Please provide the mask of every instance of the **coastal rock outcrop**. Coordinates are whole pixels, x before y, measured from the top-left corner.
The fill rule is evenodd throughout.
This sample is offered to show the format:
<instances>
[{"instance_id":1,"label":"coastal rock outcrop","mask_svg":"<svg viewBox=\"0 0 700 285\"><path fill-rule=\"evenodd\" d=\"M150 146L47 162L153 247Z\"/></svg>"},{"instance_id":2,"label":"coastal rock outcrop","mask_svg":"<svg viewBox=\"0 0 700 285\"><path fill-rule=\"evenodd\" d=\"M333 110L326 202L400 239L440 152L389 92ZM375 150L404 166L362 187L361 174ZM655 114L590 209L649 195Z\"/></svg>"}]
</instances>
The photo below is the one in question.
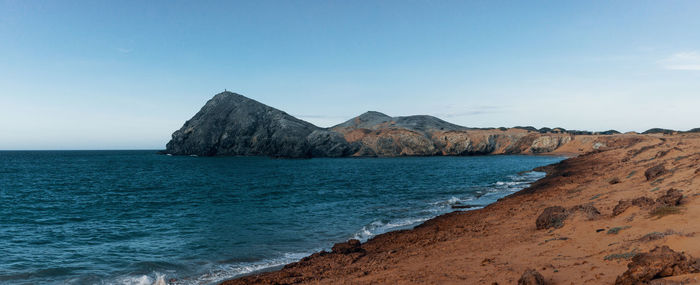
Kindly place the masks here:
<instances>
[{"instance_id":1,"label":"coastal rock outcrop","mask_svg":"<svg viewBox=\"0 0 700 285\"><path fill-rule=\"evenodd\" d=\"M357 152L360 148L361 144L357 143L348 143L342 135L336 132L325 130L315 130L306 137L307 142L312 146L311 153L311 157L340 157L349 156Z\"/></svg>"},{"instance_id":2,"label":"coastal rock outcrop","mask_svg":"<svg viewBox=\"0 0 700 285\"><path fill-rule=\"evenodd\" d=\"M655 200L647 197L640 197L630 200L620 200L617 205L613 209L612 216L617 216L621 214L630 207L635 206L639 207L640 209L651 210L655 208L664 207L670 207L677 206L681 204L683 200L683 195L681 191L677 189L671 188L662 195Z\"/></svg>"},{"instance_id":3,"label":"coastal rock outcrop","mask_svg":"<svg viewBox=\"0 0 700 285\"><path fill-rule=\"evenodd\" d=\"M554 150L560 146L567 143L571 141L571 136L542 136L534 140L530 148L533 153L541 153L550 152Z\"/></svg>"},{"instance_id":4,"label":"coastal rock outcrop","mask_svg":"<svg viewBox=\"0 0 700 285\"><path fill-rule=\"evenodd\" d=\"M294 117L284 112L238 94L228 91L217 94L178 130L172 134L172 138L161 153L176 155L219 156L264 156L297 158L314 157L378 156L385 157L399 156L468 155L539 153L552 152L575 140L572 133L556 129L498 128L481 129L469 128L453 124L432 116L422 115L393 117L376 111L370 111L330 128L322 128Z\"/></svg>"}]
</instances>

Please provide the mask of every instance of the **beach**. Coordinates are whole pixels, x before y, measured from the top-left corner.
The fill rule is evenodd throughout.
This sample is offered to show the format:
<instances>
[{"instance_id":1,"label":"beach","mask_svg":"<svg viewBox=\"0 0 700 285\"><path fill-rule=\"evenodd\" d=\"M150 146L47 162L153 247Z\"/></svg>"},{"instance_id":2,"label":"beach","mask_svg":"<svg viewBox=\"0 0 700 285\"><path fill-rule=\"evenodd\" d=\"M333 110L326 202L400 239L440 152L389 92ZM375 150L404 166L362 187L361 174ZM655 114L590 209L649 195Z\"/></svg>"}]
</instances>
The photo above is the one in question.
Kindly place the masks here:
<instances>
[{"instance_id":1,"label":"beach","mask_svg":"<svg viewBox=\"0 0 700 285\"><path fill-rule=\"evenodd\" d=\"M449 213L427 221L413 229L385 233L360 244L353 241L336 244L330 252L319 252L288 265L278 271L262 273L227 281L221 284L288 284L292 283L335 284L405 283L424 284L516 284L527 269L535 269L548 284L611 284L629 281L628 264L643 255L663 245L689 261L700 256L699 224L691 222L700 217L697 197L700 178L700 134L656 135L624 134L609 137L606 147L581 151L578 156L539 169L549 174L528 188L504 198L482 209ZM662 278L666 281L694 281L698 277L697 270L684 264L670 264L672 269L654 273L652 266L649 280ZM547 207L554 218L541 216Z\"/></svg>"}]
</instances>

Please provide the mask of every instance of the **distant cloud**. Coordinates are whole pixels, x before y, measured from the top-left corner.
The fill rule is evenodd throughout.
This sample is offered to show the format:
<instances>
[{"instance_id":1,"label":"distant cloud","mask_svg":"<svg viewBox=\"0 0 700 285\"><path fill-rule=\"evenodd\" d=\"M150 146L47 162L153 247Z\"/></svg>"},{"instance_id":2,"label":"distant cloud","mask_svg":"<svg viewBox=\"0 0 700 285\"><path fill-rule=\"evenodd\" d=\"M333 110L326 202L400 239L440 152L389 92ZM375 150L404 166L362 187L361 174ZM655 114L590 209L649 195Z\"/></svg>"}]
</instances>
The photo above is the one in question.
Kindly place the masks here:
<instances>
[{"instance_id":1,"label":"distant cloud","mask_svg":"<svg viewBox=\"0 0 700 285\"><path fill-rule=\"evenodd\" d=\"M683 70L700 71L700 53L695 51L691 51L687 52L682 52L676 53L667 58L662 60L659 62L665 69L674 70Z\"/></svg>"}]
</instances>

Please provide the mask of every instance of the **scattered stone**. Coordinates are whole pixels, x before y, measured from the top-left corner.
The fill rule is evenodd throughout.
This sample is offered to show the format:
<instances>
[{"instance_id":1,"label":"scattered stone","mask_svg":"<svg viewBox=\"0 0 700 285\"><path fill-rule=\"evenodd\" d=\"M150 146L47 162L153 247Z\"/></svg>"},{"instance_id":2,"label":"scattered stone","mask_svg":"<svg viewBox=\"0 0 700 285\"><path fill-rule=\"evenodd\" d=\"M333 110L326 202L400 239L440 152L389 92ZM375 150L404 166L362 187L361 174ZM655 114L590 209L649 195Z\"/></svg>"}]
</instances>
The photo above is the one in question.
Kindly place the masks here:
<instances>
[{"instance_id":1,"label":"scattered stone","mask_svg":"<svg viewBox=\"0 0 700 285\"><path fill-rule=\"evenodd\" d=\"M648 207L654 205L654 201L651 199L647 197L638 197L640 198L636 198L631 201L632 205L640 207Z\"/></svg>"},{"instance_id":2,"label":"scattered stone","mask_svg":"<svg viewBox=\"0 0 700 285\"><path fill-rule=\"evenodd\" d=\"M657 212L678 212L677 206L682 203L683 197L681 190L671 188L664 194L659 197L655 201L647 197L641 197L630 200L620 200L617 205L613 209L613 216L619 215L632 206L636 206L643 209L652 209L652 215Z\"/></svg>"},{"instance_id":3,"label":"scattered stone","mask_svg":"<svg viewBox=\"0 0 700 285\"><path fill-rule=\"evenodd\" d=\"M566 209L560 206L553 206L545 209L541 215L536 219L536 225L537 229L562 228L564 220L568 217L569 213Z\"/></svg>"},{"instance_id":4,"label":"scattered stone","mask_svg":"<svg viewBox=\"0 0 700 285\"><path fill-rule=\"evenodd\" d=\"M600 214L601 214L597 208L596 208L591 204L585 204L583 205L578 205L573 207L568 211L571 212L580 212L584 214L588 220L592 220L600 216Z\"/></svg>"},{"instance_id":5,"label":"scattered stone","mask_svg":"<svg viewBox=\"0 0 700 285\"><path fill-rule=\"evenodd\" d=\"M572 207L569 209L559 206L546 207L542 214L540 214L536 220L536 225L537 229L561 228L564 224L563 222L572 214L579 212L583 214L587 220L592 220L598 218L601 214L598 209L591 204L585 204Z\"/></svg>"},{"instance_id":6,"label":"scattered stone","mask_svg":"<svg viewBox=\"0 0 700 285\"><path fill-rule=\"evenodd\" d=\"M644 172L647 181L650 181L657 177L658 177L668 172L666 168L662 165L664 164L659 164L648 169Z\"/></svg>"},{"instance_id":7,"label":"scattered stone","mask_svg":"<svg viewBox=\"0 0 700 285\"><path fill-rule=\"evenodd\" d=\"M621 182L619 178L615 177L616 178L613 178L608 181L610 185L611 184L612 185L617 184Z\"/></svg>"},{"instance_id":8,"label":"scattered stone","mask_svg":"<svg viewBox=\"0 0 700 285\"><path fill-rule=\"evenodd\" d=\"M360 241L356 239L351 239L346 242L342 243L336 243L332 248L332 253L341 254L349 254L359 252L364 252L364 249L362 249Z\"/></svg>"},{"instance_id":9,"label":"scattered stone","mask_svg":"<svg viewBox=\"0 0 700 285\"><path fill-rule=\"evenodd\" d=\"M693 264L692 259L681 253L676 252L672 250L667 246L653 248L649 253L636 254L628 265L628 270L618 277L615 282L616 285L628 285L645 284L654 279L684 274L697 272L697 269L693 268Z\"/></svg>"},{"instance_id":10,"label":"scattered stone","mask_svg":"<svg viewBox=\"0 0 700 285\"><path fill-rule=\"evenodd\" d=\"M655 201L650 198L646 197L641 197L631 200L620 200L617 205L613 208L613 217L622 214L626 210L632 206L636 206L640 208L649 208L655 205Z\"/></svg>"},{"instance_id":11,"label":"scattered stone","mask_svg":"<svg viewBox=\"0 0 700 285\"><path fill-rule=\"evenodd\" d=\"M596 232L596 233L601 232L606 230L602 228L601 229L597 229Z\"/></svg>"},{"instance_id":12,"label":"scattered stone","mask_svg":"<svg viewBox=\"0 0 700 285\"><path fill-rule=\"evenodd\" d=\"M533 269L528 269L522 274L521 278L518 281L518 285L542 285L546 284L544 278L540 273Z\"/></svg>"},{"instance_id":13,"label":"scattered stone","mask_svg":"<svg viewBox=\"0 0 700 285\"><path fill-rule=\"evenodd\" d=\"M663 195L658 198L657 197L656 203L660 205L669 206L677 206L681 204L683 197L681 191L677 189L671 188Z\"/></svg>"}]
</instances>

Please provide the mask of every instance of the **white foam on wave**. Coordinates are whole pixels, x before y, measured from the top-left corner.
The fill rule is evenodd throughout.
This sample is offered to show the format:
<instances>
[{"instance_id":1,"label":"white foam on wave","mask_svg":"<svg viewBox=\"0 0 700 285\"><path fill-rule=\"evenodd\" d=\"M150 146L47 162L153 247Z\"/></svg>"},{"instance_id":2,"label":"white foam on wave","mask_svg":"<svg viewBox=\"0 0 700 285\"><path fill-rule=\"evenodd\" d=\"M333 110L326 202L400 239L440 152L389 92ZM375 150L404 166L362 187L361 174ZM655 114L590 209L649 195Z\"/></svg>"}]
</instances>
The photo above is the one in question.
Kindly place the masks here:
<instances>
[{"instance_id":1,"label":"white foam on wave","mask_svg":"<svg viewBox=\"0 0 700 285\"><path fill-rule=\"evenodd\" d=\"M352 238L357 239L364 242L373 237L377 235L395 230L409 227L424 222L432 217L420 217L418 218L411 218L395 220L387 222L375 221L364 227L359 231L354 234Z\"/></svg>"},{"instance_id":2,"label":"white foam on wave","mask_svg":"<svg viewBox=\"0 0 700 285\"><path fill-rule=\"evenodd\" d=\"M438 210L443 208L447 208L453 205L461 204L464 203L469 202L474 200L474 197L467 197L459 198L455 196L451 196L449 199L445 200L440 200L433 202L429 203L432 207L427 211L434 212L434 210Z\"/></svg>"},{"instance_id":3,"label":"white foam on wave","mask_svg":"<svg viewBox=\"0 0 700 285\"><path fill-rule=\"evenodd\" d=\"M216 284L220 282L247 274L295 262L309 255L314 252L320 251L322 249L316 249L312 251L304 253L287 253L277 258L268 259L255 262L232 264L220 264L210 265L208 272L195 276L180 278L174 278L166 282L166 275L158 272L154 272L149 275L127 276L119 277L112 281L105 282L102 284L111 285L201 285Z\"/></svg>"},{"instance_id":4,"label":"white foam on wave","mask_svg":"<svg viewBox=\"0 0 700 285\"><path fill-rule=\"evenodd\" d=\"M283 256L278 258L263 260L258 262L254 262L241 264L224 264L218 265L207 273L196 278L195 282L189 283L177 283L180 284L210 284L233 278L239 276L273 267L280 266L297 261L302 258L311 254L311 252L305 253L287 253Z\"/></svg>"},{"instance_id":5,"label":"white foam on wave","mask_svg":"<svg viewBox=\"0 0 700 285\"><path fill-rule=\"evenodd\" d=\"M511 175L508 177L511 181L497 181L494 185L494 190L506 190L510 192L516 192L526 188L530 186L534 182L546 176L546 173L542 172L531 171L515 175Z\"/></svg>"},{"instance_id":6,"label":"white foam on wave","mask_svg":"<svg viewBox=\"0 0 700 285\"><path fill-rule=\"evenodd\" d=\"M152 284L155 285L166 285L165 279L165 275L161 274L156 274L156 281Z\"/></svg>"},{"instance_id":7,"label":"white foam on wave","mask_svg":"<svg viewBox=\"0 0 700 285\"><path fill-rule=\"evenodd\" d=\"M112 282L105 282L105 284L110 285L150 285L154 284L154 281L157 280L158 276L159 273L154 273L155 278L146 275L132 276L123 276L118 278ZM163 276L165 275L160 275Z\"/></svg>"},{"instance_id":8,"label":"white foam on wave","mask_svg":"<svg viewBox=\"0 0 700 285\"><path fill-rule=\"evenodd\" d=\"M461 209L461 211L479 209L486 205L494 202L498 199L510 193L519 191L528 187L533 182L544 177L546 173L530 171L516 175L508 175L509 181L497 181L489 187L469 193L469 196L461 197L452 196L446 200L440 200L429 203L423 213L431 213L420 217L408 218L387 222L379 221L375 221L365 226L351 237L364 242L374 236L394 230L404 228L421 223L442 214L456 210L452 206L461 205L468 205L473 204L473 207ZM478 196L473 194L478 192Z\"/></svg>"}]
</instances>

